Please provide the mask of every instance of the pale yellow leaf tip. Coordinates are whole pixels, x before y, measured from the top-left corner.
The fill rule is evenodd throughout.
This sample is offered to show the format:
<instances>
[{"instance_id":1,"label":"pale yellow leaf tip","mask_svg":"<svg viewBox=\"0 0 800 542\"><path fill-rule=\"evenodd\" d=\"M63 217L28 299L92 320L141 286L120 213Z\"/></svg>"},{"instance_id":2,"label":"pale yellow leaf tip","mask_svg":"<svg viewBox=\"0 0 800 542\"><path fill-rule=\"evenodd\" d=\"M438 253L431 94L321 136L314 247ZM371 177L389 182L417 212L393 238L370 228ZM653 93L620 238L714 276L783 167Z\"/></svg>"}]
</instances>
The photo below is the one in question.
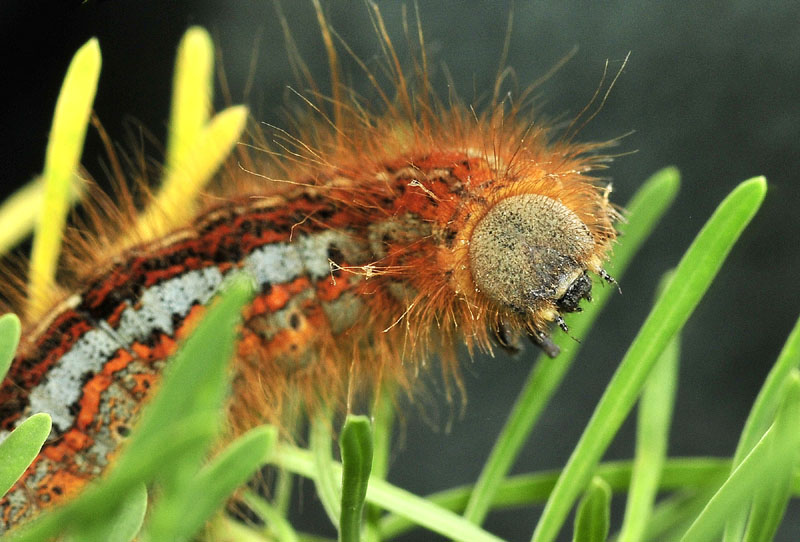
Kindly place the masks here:
<instances>
[{"instance_id":1,"label":"pale yellow leaf tip","mask_svg":"<svg viewBox=\"0 0 800 542\"><path fill-rule=\"evenodd\" d=\"M53 287L64 227L70 200L71 186L78 170L91 110L96 92L101 66L101 56L97 38L92 38L76 52L68 69L56 104L52 126L47 146L43 176L45 188L34 236L30 267L28 315L34 318L43 311Z\"/></svg>"},{"instance_id":2,"label":"pale yellow leaf tip","mask_svg":"<svg viewBox=\"0 0 800 542\"><path fill-rule=\"evenodd\" d=\"M43 204L44 192L44 183L42 177L37 177L5 199L0 206L0 257L12 249L33 231ZM73 183L69 194L70 198L70 206L79 201L85 192L86 185L82 183Z\"/></svg>"},{"instance_id":3,"label":"pale yellow leaf tip","mask_svg":"<svg viewBox=\"0 0 800 542\"><path fill-rule=\"evenodd\" d=\"M146 210L138 221L138 238L149 239L163 235L171 228L189 219L195 210L193 204L201 190L205 187L227 157L241 136L249 114L246 106L239 105L230 107L217 114L199 133L191 147L186 150L182 160L167 171L156 200Z\"/></svg>"},{"instance_id":4,"label":"pale yellow leaf tip","mask_svg":"<svg viewBox=\"0 0 800 542\"><path fill-rule=\"evenodd\" d=\"M184 35L179 46L176 59L167 148L166 163L167 169L180 163L207 121L212 107L213 91L213 57L214 53L212 41L207 31L199 27L191 27Z\"/></svg>"}]
</instances>

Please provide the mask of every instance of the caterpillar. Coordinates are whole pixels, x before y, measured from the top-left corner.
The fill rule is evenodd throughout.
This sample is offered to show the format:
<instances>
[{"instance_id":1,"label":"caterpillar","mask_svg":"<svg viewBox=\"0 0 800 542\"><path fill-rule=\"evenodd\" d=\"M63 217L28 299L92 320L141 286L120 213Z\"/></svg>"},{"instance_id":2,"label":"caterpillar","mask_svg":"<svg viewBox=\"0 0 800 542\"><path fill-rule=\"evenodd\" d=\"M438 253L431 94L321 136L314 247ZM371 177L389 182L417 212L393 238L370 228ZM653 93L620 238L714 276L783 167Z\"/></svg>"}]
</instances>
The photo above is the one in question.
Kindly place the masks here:
<instances>
[{"instance_id":1,"label":"caterpillar","mask_svg":"<svg viewBox=\"0 0 800 542\"><path fill-rule=\"evenodd\" d=\"M245 311L233 365L235 374L229 409L233 434L264 421L280 423L289 417L323 407L342 412L386 389L415 390L421 370L435 354L448 381L459 383L454 346L517 351L523 335L551 357L559 353L550 336L553 326L569 331L561 315L580 310L581 301L591 299L592 276L614 283L603 267L616 236L617 211L609 200L609 190L592 175L608 161L601 143L575 143L573 130L558 131L533 120L524 95L512 103L499 99L499 81L491 101L479 112L458 100L442 103L432 90L424 54L411 72L400 67L391 39L379 30L393 87L372 83L381 106L375 108L342 85L332 34L318 7L332 72L331 97L312 92L301 99L309 106L292 120L293 130L253 131L246 159L232 160L220 174L215 190L203 198L193 219L161 237L123 244L123 235L98 235L94 242L72 244L72 262L87 261L75 271L75 285L41 320L27 323L16 359L0 388L0 430L3 436L33 412L48 412L54 428L38 457L0 503L0 533L34 517L38 511L70 497L107 469L156 386L163 367L229 275L243 271L252 277L258 294ZM103 220L130 224L132 213L124 207L95 211L100 231ZM379 11L373 7L379 29L384 26Z\"/></svg>"}]
</instances>

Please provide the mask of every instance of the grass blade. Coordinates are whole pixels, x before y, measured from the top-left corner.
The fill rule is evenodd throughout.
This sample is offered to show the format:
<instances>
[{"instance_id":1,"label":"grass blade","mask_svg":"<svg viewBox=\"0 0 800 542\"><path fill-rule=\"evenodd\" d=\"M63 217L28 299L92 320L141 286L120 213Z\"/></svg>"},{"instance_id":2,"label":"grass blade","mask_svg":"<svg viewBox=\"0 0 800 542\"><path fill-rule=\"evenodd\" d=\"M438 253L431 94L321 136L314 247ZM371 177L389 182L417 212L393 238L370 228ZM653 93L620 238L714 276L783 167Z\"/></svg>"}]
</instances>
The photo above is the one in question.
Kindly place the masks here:
<instances>
[{"instance_id":1,"label":"grass blade","mask_svg":"<svg viewBox=\"0 0 800 542\"><path fill-rule=\"evenodd\" d=\"M5 199L0 206L0 255L4 255L30 234L36 225L38 214L43 204L45 190L44 183L41 177L37 177L16 191ZM72 182L69 194L69 205L73 204L81 198L83 185L76 185Z\"/></svg>"},{"instance_id":2,"label":"grass blade","mask_svg":"<svg viewBox=\"0 0 800 542\"><path fill-rule=\"evenodd\" d=\"M253 491L249 490L244 493L243 498L245 504L253 510L266 523L265 535L273 534L276 539L282 542L299 542L299 538L297 533L283 514L281 510L272 505Z\"/></svg>"},{"instance_id":3,"label":"grass blade","mask_svg":"<svg viewBox=\"0 0 800 542\"><path fill-rule=\"evenodd\" d=\"M540 415L569 369L580 345L574 341L561 339L561 353L556 360L540 356L533 368L482 470L464 514L465 519L477 524L482 523L500 484L509 471ZM679 172L674 168L667 168L658 172L646 181L628 205L628 223L619 225L622 236L608 271L619 280L638 249L643 243L674 199L679 187ZM604 288L594 293L594 302L587 305L579 318L568 321L572 334L578 337L585 336L614 290L610 288Z\"/></svg>"},{"instance_id":4,"label":"grass blade","mask_svg":"<svg viewBox=\"0 0 800 542\"><path fill-rule=\"evenodd\" d=\"M744 537L744 542L768 542L772 541L786 511L791 495L791 476L778 477L771 486L757 488Z\"/></svg>"},{"instance_id":5,"label":"grass blade","mask_svg":"<svg viewBox=\"0 0 800 542\"><path fill-rule=\"evenodd\" d=\"M610 517L611 489L602 478L594 477L578 507L575 520L573 542L605 542L609 533Z\"/></svg>"},{"instance_id":6,"label":"grass blade","mask_svg":"<svg viewBox=\"0 0 800 542\"><path fill-rule=\"evenodd\" d=\"M602 397L569 460L546 505L532 538L532 542L553 542L577 497L587 485L600 459L635 402L650 371L670 340L685 323L710 285L732 247L763 201L766 191L766 181L761 177L743 182L722 202L690 246L677 268L673 279L659 298L624 357Z\"/></svg>"},{"instance_id":7,"label":"grass blade","mask_svg":"<svg viewBox=\"0 0 800 542\"><path fill-rule=\"evenodd\" d=\"M263 457L269 455L277 437L276 429L268 426L261 426L253 429L241 436L227 447L215 458L192 477L190 482L172 493L162 493L150 516L148 535L150 540L169 540L190 539L236 489L246 483L262 463Z\"/></svg>"},{"instance_id":8,"label":"grass blade","mask_svg":"<svg viewBox=\"0 0 800 542\"><path fill-rule=\"evenodd\" d=\"M313 478L317 494L332 524L338 528L341 511L341 497L336 475L333 470L333 461L331 457L331 449L332 435L329 417L320 414L316 416L311 425L309 447L313 454L316 473Z\"/></svg>"},{"instance_id":9,"label":"grass blade","mask_svg":"<svg viewBox=\"0 0 800 542\"><path fill-rule=\"evenodd\" d=\"M654 508L647 526L645 539L651 541L668 542L678 542L683 534L703 509L725 479L724 473L711 479L706 487L696 490L678 491L659 502ZM618 542L623 542L622 538L617 538Z\"/></svg>"},{"instance_id":10,"label":"grass blade","mask_svg":"<svg viewBox=\"0 0 800 542\"><path fill-rule=\"evenodd\" d=\"M638 542L642 540L651 514L666 457L670 424L673 410L678 375L679 351L679 336L676 336L669 344L656 364L647 380L639 405L635 456L631 481L622 528L618 539L626 542Z\"/></svg>"},{"instance_id":11,"label":"grass blade","mask_svg":"<svg viewBox=\"0 0 800 542\"><path fill-rule=\"evenodd\" d=\"M683 490L688 491L705 490L710 487L710 492L691 516L690 521L694 519L711 496L726 478L730 463L729 459L703 457L666 459L658 485L659 491ZM517 507L528 507L546 502L561 473L560 469L511 476L503 481L492 503L492 509L498 509ZM598 465L595 475L604 479L609 485L614 493L622 493L628 490L631 483L633 465L632 461L613 461ZM466 485L449 489L426 496L425 498L438 506L457 512L464 511L473 486ZM414 523L391 513L380 520L380 531L385 539L390 539L414 527ZM800 495L800 479L796 475L792 482L793 495ZM647 540L660 540L660 538L647 535ZM651 522L648 526L648 535L650 531Z\"/></svg>"},{"instance_id":12,"label":"grass blade","mask_svg":"<svg viewBox=\"0 0 800 542\"><path fill-rule=\"evenodd\" d=\"M100 521L96 521L89 525L84 525L78 537L72 537L69 541L82 542L130 542L136 539L144 521L148 502L148 493L144 484L139 484L130 491L127 499L122 502L115 513Z\"/></svg>"},{"instance_id":13,"label":"grass blade","mask_svg":"<svg viewBox=\"0 0 800 542\"><path fill-rule=\"evenodd\" d=\"M139 217L135 240L154 238L168 233L171 228L183 224L190 219L195 209L194 203L201 190L213 177L241 135L248 115L248 109L243 106L233 106L222 111L209 120L212 104L213 76L213 44L206 30L199 27L192 27L186 33L180 43L175 65L164 175L157 196Z\"/></svg>"},{"instance_id":14,"label":"grass blade","mask_svg":"<svg viewBox=\"0 0 800 542\"><path fill-rule=\"evenodd\" d=\"M372 433L369 421L366 417L349 415L340 436L340 446L342 461L342 490L339 538L340 542L359 542L360 536L362 514L373 458L373 446Z\"/></svg>"},{"instance_id":15,"label":"grass blade","mask_svg":"<svg viewBox=\"0 0 800 542\"><path fill-rule=\"evenodd\" d=\"M463 518L424 499L378 478L371 477L367 488L366 501L412 521L434 532L462 542L503 542L500 538L467 521ZM311 452L283 444L269 461L280 467L313 480L317 474ZM334 473L340 472L341 465L333 461Z\"/></svg>"},{"instance_id":16,"label":"grass blade","mask_svg":"<svg viewBox=\"0 0 800 542\"><path fill-rule=\"evenodd\" d=\"M778 480L790 478L797 461L800 448L800 431L796 431L800 424L800 373L795 372L788 379L781 407L773 424L712 498L701 513L682 538L680 542L704 542L714 539L722 530L726 520L732 515L740 512L758 488L771 489Z\"/></svg>"},{"instance_id":17,"label":"grass blade","mask_svg":"<svg viewBox=\"0 0 800 542\"><path fill-rule=\"evenodd\" d=\"M779 398L783 395L781 389L791 371L800 367L800 318L795 324L776 361L766 378L750 412L746 421L735 452L732 464L732 470L736 468L762 435L775 415ZM747 519L746 513L729 518L723 539L724 542L736 542L741 541Z\"/></svg>"},{"instance_id":18,"label":"grass blade","mask_svg":"<svg viewBox=\"0 0 800 542\"><path fill-rule=\"evenodd\" d=\"M373 438L374 446L371 476L385 480L388 471L391 448L392 429L394 418L394 406L389 393L383 392L378 400L373 417ZM370 542L380 542L381 538L380 527L380 522L382 511L379 507L369 504L366 512L367 516L365 530L365 541Z\"/></svg>"}]
</instances>

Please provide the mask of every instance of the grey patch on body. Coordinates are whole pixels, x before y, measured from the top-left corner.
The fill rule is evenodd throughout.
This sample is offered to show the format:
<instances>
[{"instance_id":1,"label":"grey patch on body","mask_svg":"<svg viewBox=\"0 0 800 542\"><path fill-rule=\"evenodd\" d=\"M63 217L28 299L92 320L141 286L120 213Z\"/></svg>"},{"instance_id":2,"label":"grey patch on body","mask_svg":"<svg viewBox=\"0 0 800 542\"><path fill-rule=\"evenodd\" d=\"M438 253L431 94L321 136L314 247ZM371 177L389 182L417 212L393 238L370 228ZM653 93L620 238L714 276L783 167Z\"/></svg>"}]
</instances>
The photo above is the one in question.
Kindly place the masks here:
<instances>
[{"instance_id":1,"label":"grey patch on body","mask_svg":"<svg viewBox=\"0 0 800 542\"><path fill-rule=\"evenodd\" d=\"M291 243L273 243L253 250L245 259L244 268L252 274L256 281L258 287L263 287L268 284L280 284L288 282L299 276L306 274L313 280L317 280L330 274L331 271L328 254L332 246L343 247L353 243L342 233L335 231L324 231L313 235L299 235Z\"/></svg>"},{"instance_id":2,"label":"grey patch on body","mask_svg":"<svg viewBox=\"0 0 800 542\"><path fill-rule=\"evenodd\" d=\"M104 331L99 329L92 329L79 338L69 351L61 357L48 372L43 382L33 388L30 393L28 409L31 413L46 412L51 416L54 430L61 432L65 431L74 423L74 417L69 411L69 406L78 400L82 394L82 386L86 375L95 373L100 370L112 354L119 349L119 344Z\"/></svg>"},{"instance_id":3,"label":"grey patch on body","mask_svg":"<svg viewBox=\"0 0 800 542\"><path fill-rule=\"evenodd\" d=\"M136 304L139 308L129 307L123 311L117 333L125 340L127 348L134 341L145 341L154 331L158 330L169 335L174 335L173 315L186 316L193 305L207 303L217 291L224 277L217 267L208 267L191 271L167 280L146 289Z\"/></svg>"}]
</instances>

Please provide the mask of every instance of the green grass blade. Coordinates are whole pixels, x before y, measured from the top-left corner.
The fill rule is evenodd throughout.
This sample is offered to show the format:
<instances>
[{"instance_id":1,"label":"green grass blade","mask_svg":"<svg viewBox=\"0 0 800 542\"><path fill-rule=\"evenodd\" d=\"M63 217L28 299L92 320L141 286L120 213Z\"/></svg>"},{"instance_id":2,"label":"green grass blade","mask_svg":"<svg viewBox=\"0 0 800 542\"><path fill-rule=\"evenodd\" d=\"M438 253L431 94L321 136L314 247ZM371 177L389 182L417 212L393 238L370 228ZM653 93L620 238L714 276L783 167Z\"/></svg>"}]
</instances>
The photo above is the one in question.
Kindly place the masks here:
<instances>
[{"instance_id":1,"label":"green grass blade","mask_svg":"<svg viewBox=\"0 0 800 542\"><path fill-rule=\"evenodd\" d=\"M255 428L238 438L193 477L190 482L171 494L162 493L150 516L148 535L150 540L167 540L190 539L235 490L247 482L263 462L263 457L269 455L277 437L276 431L273 427L263 426Z\"/></svg>"},{"instance_id":2,"label":"green grass blade","mask_svg":"<svg viewBox=\"0 0 800 542\"><path fill-rule=\"evenodd\" d=\"M560 341L561 353L556 360L540 356L533 368L483 468L464 514L465 518L477 524L482 523L500 484L509 471L542 412L569 369L580 345L572 340L556 337L556 342ZM620 280L633 257L675 198L679 187L679 172L674 168L665 168L648 179L628 204L628 222L620 225L621 239L607 270ZM586 306L577 319L567 319L573 336L584 337L615 289L604 288L593 293L594 301Z\"/></svg>"},{"instance_id":3,"label":"green grass blade","mask_svg":"<svg viewBox=\"0 0 800 542\"><path fill-rule=\"evenodd\" d=\"M373 438L374 446L371 476L381 479L385 479L388 472L391 449L391 440L394 417L394 406L389 393L383 392L376 406L373 418ZM366 512L365 537L366 542L380 542L382 538L379 528L382 510L374 505L368 504Z\"/></svg>"},{"instance_id":4,"label":"green grass blade","mask_svg":"<svg viewBox=\"0 0 800 542\"><path fill-rule=\"evenodd\" d=\"M373 438L369 420L363 416L348 415L340 437L340 448L342 460L342 490L339 538L340 542L359 542L363 509L373 458Z\"/></svg>"},{"instance_id":5,"label":"green grass blade","mask_svg":"<svg viewBox=\"0 0 800 542\"><path fill-rule=\"evenodd\" d=\"M441 535L463 542L503 542L500 538L485 531L450 511L437 506L423 498L390 484L384 480L370 477L367 492L366 501L413 521L417 524ZM317 474L311 452L283 444L269 461L280 467L313 480ZM342 466L335 462L333 466L335 473L340 472Z\"/></svg>"},{"instance_id":6,"label":"green grass blade","mask_svg":"<svg viewBox=\"0 0 800 542\"><path fill-rule=\"evenodd\" d=\"M37 456L51 429L51 420L49 415L44 413L38 413L31 416L10 433L0 444L0 490L0 495L4 495L14 484Z\"/></svg>"},{"instance_id":7,"label":"green grass blade","mask_svg":"<svg viewBox=\"0 0 800 542\"><path fill-rule=\"evenodd\" d=\"M730 516L741 512L756 490L773 488L777 480L790 479L800 451L800 433L797 429L800 425L800 374L796 372L789 376L779 411L773 424L717 492L682 538L681 542L705 542L719 535L726 521Z\"/></svg>"},{"instance_id":8,"label":"green grass blade","mask_svg":"<svg viewBox=\"0 0 800 542\"><path fill-rule=\"evenodd\" d=\"M15 314L9 313L0 317L0 382L4 378L14 358L21 334L21 326L19 318Z\"/></svg>"},{"instance_id":9,"label":"green grass blade","mask_svg":"<svg viewBox=\"0 0 800 542\"><path fill-rule=\"evenodd\" d=\"M0 496L5 494L24 472L39 452L51 429L51 419L47 414L39 413L28 418L0 443ZM3 380L13 360L20 339L21 327L19 318L14 314L9 313L0 317L0 382Z\"/></svg>"},{"instance_id":10,"label":"green grass blade","mask_svg":"<svg viewBox=\"0 0 800 542\"><path fill-rule=\"evenodd\" d=\"M274 496L272 499L272 506L280 513L283 518L287 517L292 493L292 489L294 477L290 472L280 471L277 474L277 480L275 485Z\"/></svg>"},{"instance_id":11,"label":"green grass blade","mask_svg":"<svg viewBox=\"0 0 800 542\"><path fill-rule=\"evenodd\" d=\"M131 491L129 500L123 504L119 514L114 517L108 524L109 528L107 535L102 539L106 542L130 542L135 540L143 524L148 503L148 495L147 490L144 484L138 484L133 491Z\"/></svg>"},{"instance_id":12,"label":"green grass blade","mask_svg":"<svg viewBox=\"0 0 800 542\"><path fill-rule=\"evenodd\" d=\"M267 527L265 534L272 534L279 542L299 542L299 537L297 533L283 514L281 510L273 506L268 502L252 491L246 491L243 497L245 504L263 519Z\"/></svg>"},{"instance_id":13,"label":"green grass blade","mask_svg":"<svg viewBox=\"0 0 800 542\"><path fill-rule=\"evenodd\" d=\"M341 512L340 503L341 497L336 475L333 470L333 461L331 457L331 451L332 433L330 427L330 418L320 414L312 421L309 439L309 447L313 454L316 474L313 478L317 494L329 518L334 526L339 528L339 520Z\"/></svg>"},{"instance_id":14,"label":"green grass blade","mask_svg":"<svg viewBox=\"0 0 800 542\"><path fill-rule=\"evenodd\" d=\"M730 250L763 201L766 191L766 181L761 177L743 182L722 202L690 246L677 268L673 279L659 298L624 357L602 397L550 497L532 537L532 542L551 542L555 539L576 499L588 483L600 459L635 402L650 371L670 340L685 323L716 275Z\"/></svg>"},{"instance_id":15,"label":"green grass blade","mask_svg":"<svg viewBox=\"0 0 800 542\"><path fill-rule=\"evenodd\" d=\"M666 458L668 439L677 383L679 356L679 336L676 336L667 346L648 378L639 403L635 457L630 489L626 504L626 509L619 539L626 542L638 542L642 540L652 510Z\"/></svg>"},{"instance_id":16,"label":"green grass blade","mask_svg":"<svg viewBox=\"0 0 800 542\"><path fill-rule=\"evenodd\" d=\"M34 315L46 308L46 301L53 284L63 235L63 230L69 206L71 187L75 175L78 170L93 101L95 96L101 65L101 56L97 40L93 38L81 47L74 56L67 71L56 105L46 152L43 176L45 185L45 193L39 213L33 243L29 275L30 284L29 291L30 301L29 308Z\"/></svg>"},{"instance_id":17,"label":"green grass blade","mask_svg":"<svg viewBox=\"0 0 800 542\"><path fill-rule=\"evenodd\" d=\"M744 542L768 542L772 541L779 527L787 508L791 495L791 477L778 477L771 486L757 488L744 537Z\"/></svg>"},{"instance_id":18,"label":"green grass blade","mask_svg":"<svg viewBox=\"0 0 800 542\"><path fill-rule=\"evenodd\" d=\"M704 489L711 486L712 490L690 519L694 519L713 493L724 480L729 470L730 460L718 458L700 457L669 459L665 462L658 489L662 491ZM499 488L492 503L492 509L498 509L517 507L525 507L546 502L561 473L560 469L540 472L518 475L505 479ZM616 494L624 492L630 487L633 465L632 461L615 461L599 464L596 470L596 475L604 479ZM438 506L457 512L464 511L472 489L472 485L464 485L429 495L424 498ZM386 539L390 539L414 527L414 523L401 517L390 514L380 521L380 532ZM792 488L795 495L800 495L800 479L795 477ZM650 541L655 538L647 537Z\"/></svg>"},{"instance_id":19,"label":"green grass blade","mask_svg":"<svg viewBox=\"0 0 800 542\"><path fill-rule=\"evenodd\" d=\"M16 191L5 199L0 206L0 255L4 255L13 248L28 235L33 231L37 221L38 212L42 206L44 195L44 181L38 176Z\"/></svg>"},{"instance_id":20,"label":"green grass blade","mask_svg":"<svg viewBox=\"0 0 800 542\"><path fill-rule=\"evenodd\" d=\"M578 507L575 520L573 542L605 542L609 533L610 517L611 490L607 483L600 477L594 477Z\"/></svg>"},{"instance_id":21,"label":"green grass blade","mask_svg":"<svg viewBox=\"0 0 800 542\"><path fill-rule=\"evenodd\" d=\"M732 468L738 466L762 435L775 415L778 399L782 396L781 389L791 371L800 367L800 318L795 324L776 361L766 378L744 425L734 456ZM736 542L741 541L747 518L745 513L729 519L725 529L724 542Z\"/></svg>"},{"instance_id":22,"label":"green grass blade","mask_svg":"<svg viewBox=\"0 0 800 542\"><path fill-rule=\"evenodd\" d=\"M649 520L644 538L649 541L669 542L678 542L683 534L703 509L725 479L725 474L721 473L710 480L707 486L699 489L686 491L680 490L664 499L655 506ZM623 542L623 538L617 538L618 542Z\"/></svg>"},{"instance_id":23,"label":"green grass blade","mask_svg":"<svg viewBox=\"0 0 800 542\"><path fill-rule=\"evenodd\" d=\"M219 542L301 542L300 537L292 530L294 537L288 538L276 532L271 532L264 534L258 529L252 525L248 525L224 515L220 514L210 523L206 531L204 540ZM260 515L264 511L258 511ZM287 522L283 518L282 521Z\"/></svg>"},{"instance_id":24,"label":"green grass blade","mask_svg":"<svg viewBox=\"0 0 800 542\"><path fill-rule=\"evenodd\" d=\"M138 484L129 494L127 499L122 502L115 513L82 528L79 536L71 537L70 541L81 542L130 542L136 539L143 524L148 502L148 493L144 484Z\"/></svg>"}]
</instances>

